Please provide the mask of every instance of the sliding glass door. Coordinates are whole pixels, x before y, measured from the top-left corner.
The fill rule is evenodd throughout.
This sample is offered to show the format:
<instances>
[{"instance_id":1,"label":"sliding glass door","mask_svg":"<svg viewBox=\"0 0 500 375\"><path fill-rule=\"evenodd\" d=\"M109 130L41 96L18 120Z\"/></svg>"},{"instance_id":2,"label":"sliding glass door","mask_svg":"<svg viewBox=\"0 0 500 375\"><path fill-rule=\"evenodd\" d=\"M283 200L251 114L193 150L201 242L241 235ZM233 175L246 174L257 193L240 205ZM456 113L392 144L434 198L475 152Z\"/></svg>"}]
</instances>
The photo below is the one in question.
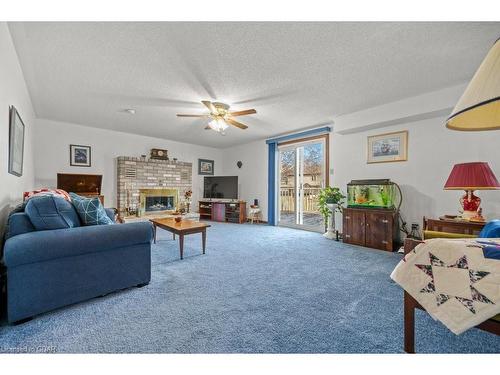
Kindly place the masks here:
<instances>
[{"instance_id":1,"label":"sliding glass door","mask_svg":"<svg viewBox=\"0 0 500 375\"><path fill-rule=\"evenodd\" d=\"M320 190L327 184L326 147L327 143L325 137L312 140L278 145L279 155L279 172L278 195L279 199L278 224L284 226L288 226L317 231L323 231L324 227L322 217L318 209L318 197Z\"/></svg>"}]
</instances>

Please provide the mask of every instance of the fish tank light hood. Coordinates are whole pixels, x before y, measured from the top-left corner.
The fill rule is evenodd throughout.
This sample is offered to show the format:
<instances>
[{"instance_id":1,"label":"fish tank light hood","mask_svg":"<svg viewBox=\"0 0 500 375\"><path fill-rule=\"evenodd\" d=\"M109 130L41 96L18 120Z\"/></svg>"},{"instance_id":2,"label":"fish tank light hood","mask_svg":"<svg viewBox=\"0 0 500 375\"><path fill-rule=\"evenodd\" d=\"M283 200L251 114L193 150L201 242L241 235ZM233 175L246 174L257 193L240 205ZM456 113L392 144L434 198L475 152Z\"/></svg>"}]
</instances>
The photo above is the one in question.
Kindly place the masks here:
<instances>
[{"instance_id":1,"label":"fish tank light hood","mask_svg":"<svg viewBox=\"0 0 500 375\"><path fill-rule=\"evenodd\" d=\"M367 208L390 209L395 209L399 210L402 200L402 195L400 187L389 179L367 179L365 180L353 180L347 184L347 206L350 208Z\"/></svg>"}]
</instances>

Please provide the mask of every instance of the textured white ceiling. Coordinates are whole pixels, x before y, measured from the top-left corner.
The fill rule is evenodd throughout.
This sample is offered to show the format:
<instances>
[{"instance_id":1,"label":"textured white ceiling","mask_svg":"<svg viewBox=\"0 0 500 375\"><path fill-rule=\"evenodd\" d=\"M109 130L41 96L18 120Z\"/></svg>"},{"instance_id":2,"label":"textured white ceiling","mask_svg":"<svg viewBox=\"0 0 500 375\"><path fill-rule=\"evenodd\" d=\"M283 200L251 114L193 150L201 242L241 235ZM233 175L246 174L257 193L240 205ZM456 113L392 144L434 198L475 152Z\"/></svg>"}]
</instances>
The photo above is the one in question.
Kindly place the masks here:
<instances>
[{"instance_id":1,"label":"textured white ceiling","mask_svg":"<svg viewBox=\"0 0 500 375\"><path fill-rule=\"evenodd\" d=\"M461 83L470 79L491 45L500 35L500 23L346 23L134 23L49 23L10 23L9 27L16 47L38 117L216 147L225 147L330 122L335 116ZM239 118L250 127L245 131L231 127L224 138L212 131L204 131L204 120L175 117L176 113L204 113L200 100L216 100L230 103L233 110L255 108L258 114ZM136 109L135 116L119 112L126 108Z\"/></svg>"}]
</instances>

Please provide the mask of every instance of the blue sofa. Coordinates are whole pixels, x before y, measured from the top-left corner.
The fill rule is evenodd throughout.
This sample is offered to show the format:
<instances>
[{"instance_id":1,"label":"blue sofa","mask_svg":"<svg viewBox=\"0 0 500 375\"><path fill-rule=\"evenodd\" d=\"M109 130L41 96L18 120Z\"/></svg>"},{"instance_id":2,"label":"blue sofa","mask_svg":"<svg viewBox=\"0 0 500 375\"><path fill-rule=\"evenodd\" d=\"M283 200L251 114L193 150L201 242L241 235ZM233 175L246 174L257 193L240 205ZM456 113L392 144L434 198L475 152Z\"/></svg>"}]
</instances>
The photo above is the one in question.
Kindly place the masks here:
<instances>
[{"instance_id":1,"label":"blue sofa","mask_svg":"<svg viewBox=\"0 0 500 375\"><path fill-rule=\"evenodd\" d=\"M6 271L6 291L7 319L9 323L16 323L29 319L38 314L130 287L148 285L151 277L151 253L152 227L149 222L140 222L124 224L81 226L51 230L36 230L25 211L9 215L5 242L3 252L3 265ZM106 208L106 214L114 221L114 211Z\"/></svg>"}]
</instances>

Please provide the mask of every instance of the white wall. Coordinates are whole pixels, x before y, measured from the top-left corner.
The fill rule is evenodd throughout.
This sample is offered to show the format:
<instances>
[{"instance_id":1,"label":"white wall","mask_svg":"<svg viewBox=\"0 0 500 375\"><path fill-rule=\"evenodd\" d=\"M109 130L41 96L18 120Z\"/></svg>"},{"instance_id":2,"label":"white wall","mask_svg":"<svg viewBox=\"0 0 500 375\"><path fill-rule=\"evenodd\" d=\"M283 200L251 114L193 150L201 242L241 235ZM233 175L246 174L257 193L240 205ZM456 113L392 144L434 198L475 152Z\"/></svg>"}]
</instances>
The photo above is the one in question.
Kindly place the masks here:
<instances>
[{"instance_id":1,"label":"white wall","mask_svg":"<svg viewBox=\"0 0 500 375\"><path fill-rule=\"evenodd\" d=\"M238 176L239 188L239 198L247 202L247 208L253 203L254 199L259 199L259 205L262 211L263 216L263 220L267 220L267 201L268 147L263 140L228 148L223 150L224 154L224 165L223 174L226 175ZM240 160L243 164L240 170L236 164Z\"/></svg>"},{"instance_id":2,"label":"white wall","mask_svg":"<svg viewBox=\"0 0 500 375\"><path fill-rule=\"evenodd\" d=\"M494 172L500 179L500 131L480 132L460 132L448 130L444 125L446 117L441 115L416 121L408 122L408 118L415 119L427 117L427 114L445 112L460 95L464 84L440 91L444 97L439 106L431 106L435 101L426 99L425 95L387 104L379 108L367 109L356 114L357 121L349 123L344 120L344 126L339 128L346 134L339 134L335 125L330 136L330 168L334 170L330 177L331 185L340 187L345 193L347 183L353 179L389 178L400 185L403 191L402 216L409 224L413 222L421 225L423 216L436 217L446 214L458 214L459 205L458 200L464 192L458 191L444 191L443 186L454 164L462 162L487 161ZM250 202L255 198L259 199L267 220L267 146L263 140L224 150L224 175L239 175L241 198ZM407 162L366 164L367 136L400 130L409 130L409 153ZM488 219L500 218L500 191L480 191L476 194L482 198L483 215ZM378 111L385 121L379 121L377 128L369 130L363 125L373 121L373 111ZM240 170L235 166L238 159L244 163ZM434 98L437 92L429 93L429 99ZM337 219L337 225L341 227L340 215ZM419 109L426 115L419 117ZM408 111L401 111L402 106Z\"/></svg>"},{"instance_id":3,"label":"white wall","mask_svg":"<svg viewBox=\"0 0 500 375\"><path fill-rule=\"evenodd\" d=\"M35 148L37 157L35 163L37 187L55 187L57 173L103 174L102 192L105 197L105 206L109 207L116 206L116 156L133 156L138 157L143 154L150 156L150 148L158 148L167 149L170 158L176 158L180 161L193 162L193 208L197 209L197 201L203 192L203 176L198 176L198 158L215 160L215 174L221 174L223 169L222 150L195 145L113 131L42 119L36 119L36 143ZM92 147L92 167L71 167L69 157L69 144L87 145Z\"/></svg>"},{"instance_id":4,"label":"white wall","mask_svg":"<svg viewBox=\"0 0 500 375\"><path fill-rule=\"evenodd\" d=\"M463 162L482 161L488 162L495 175L500 178L500 132L458 132L444 128L445 117L431 119L352 134L344 135L333 133L331 140L331 165L334 169L333 184L345 190L348 182L353 179L388 178L400 185L403 191L402 215L409 223L414 222L421 225L423 216L436 218L444 214L458 214L459 204L458 199L463 195L463 191L444 191L443 187L454 164ZM401 130L409 130L408 162L401 162L370 164L366 163L367 136ZM482 200L483 215L489 219L500 218L500 191L480 191L476 193Z\"/></svg>"},{"instance_id":5,"label":"white wall","mask_svg":"<svg viewBox=\"0 0 500 375\"><path fill-rule=\"evenodd\" d=\"M0 236L3 230L6 217L12 206L22 201L22 193L33 188L34 182L33 153L33 130L35 125L33 108L14 46L6 23L1 21L0 26L0 120ZM17 177L8 173L9 141L9 108L12 104L16 107L25 125L23 177Z\"/></svg>"}]
</instances>

